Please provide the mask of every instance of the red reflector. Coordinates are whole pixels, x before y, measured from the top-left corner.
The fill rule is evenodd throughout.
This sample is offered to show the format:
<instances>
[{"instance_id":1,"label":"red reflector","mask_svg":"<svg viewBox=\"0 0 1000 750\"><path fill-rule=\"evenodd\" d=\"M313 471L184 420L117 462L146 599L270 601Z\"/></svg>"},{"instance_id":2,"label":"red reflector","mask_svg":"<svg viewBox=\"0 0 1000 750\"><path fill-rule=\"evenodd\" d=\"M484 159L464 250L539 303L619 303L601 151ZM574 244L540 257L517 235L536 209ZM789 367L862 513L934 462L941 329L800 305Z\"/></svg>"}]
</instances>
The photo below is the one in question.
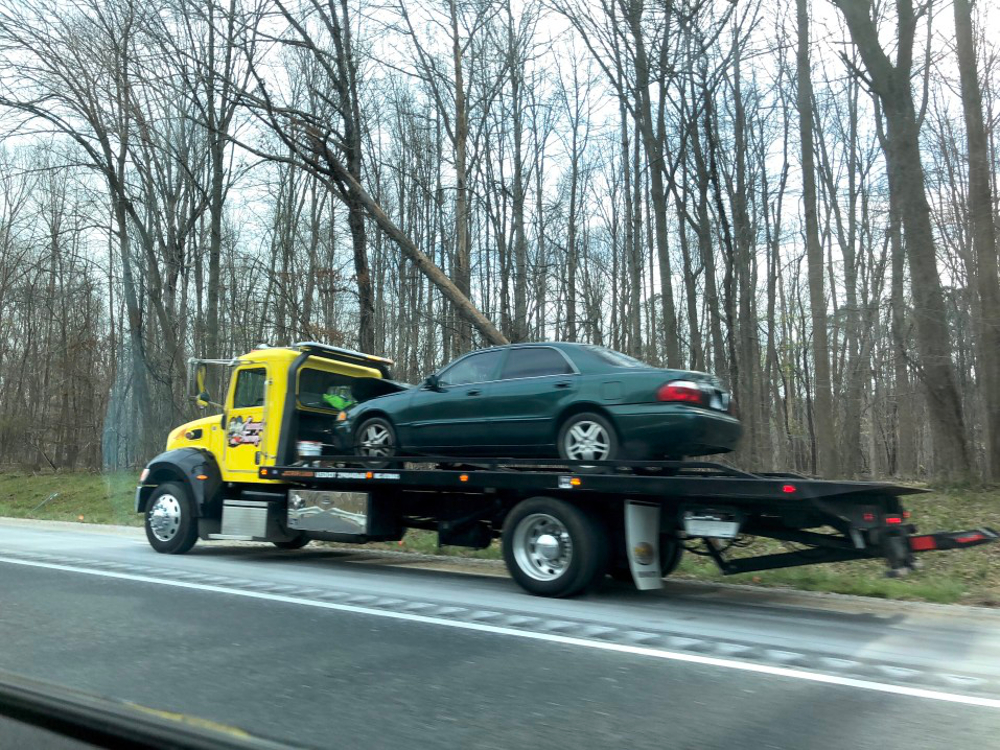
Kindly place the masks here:
<instances>
[{"instance_id":1,"label":"red reflector","mask_svg":"<svg viewBox=\"0 0 1000 750\"><path fill-rule=\"evenodd\" d=\"M979 533L975 533L968 535L954 538L956 542L965 544L975 542L984 539L984 535Z\"/></svg>"},{"instance_id":2,"label":"red reflector","mask_svg":"<svg viewBox=\"0 0 1000 750\"><path fill-rule=\"evenodd\" d=\"M863 515L863 520L869 522L875 521L875 517L874 513L869 512L865 512Z\"/></svg>"},{"instance_id":3,"label":"red reflector","mask_svg":"<svg viewBox=\"0 0 1000 750\"><path fill-rule=\"evenodd\" d=\"M797 490L794 485L787 484L782 486L782 493L790 494L795 493Z\"/></svg>"},{"instance_id":4,"label":"red reflector","mask_svg":"<svg viewBox=\"0 0 1000 750\"><path fill-rule=\"evenodd\" d=\"M912 516L911 515L910 511L904 511L902 515L904 519L908 519Z\"/></svg>"},{"instance_id":5,"label":"red reflector","mask_svg":"<svg viewBox=\"0 0 1000 750\"><path fill-rule=\"evenodd\" d=\"M887 524L902 524L902 519L898 516L887 516L885 520Z\"/></svg>"},{"instance_id":6,"label":"red reflector","mask_svg":"<svg viewBox=\"0 0 1000 750\"><path fill-rule=\"evenodd\" d=\"M910 548L915 551L924 551L936 549L936 542L933 536L919 536L915 537L910 537Z\"/></svg>"},{"instance_id":7,"label":"red reflector","mask_svg":"<svg viewBox=\"0 0 1000 750\"><path fill-rule=\"evenodd\" d=\"M701 405L705 402L705 394L699 385L693 381L677 380L665 384L657 390L657 397L658 401L689 403Z\"/></svg>"}]
</instances>

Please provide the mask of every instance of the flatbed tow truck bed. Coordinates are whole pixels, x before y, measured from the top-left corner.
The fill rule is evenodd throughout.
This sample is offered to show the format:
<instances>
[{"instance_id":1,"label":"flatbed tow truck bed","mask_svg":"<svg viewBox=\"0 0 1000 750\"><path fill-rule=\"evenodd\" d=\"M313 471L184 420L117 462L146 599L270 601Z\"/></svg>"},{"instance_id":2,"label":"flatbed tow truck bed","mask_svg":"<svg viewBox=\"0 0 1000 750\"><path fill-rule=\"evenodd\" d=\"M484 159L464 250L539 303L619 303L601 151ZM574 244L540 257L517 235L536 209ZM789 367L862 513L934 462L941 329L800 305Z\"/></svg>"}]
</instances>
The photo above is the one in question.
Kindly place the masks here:
<instances>
[{"instance_id":1,"label":"flatbed tow truck bed","mask_svg":"<svg viewBox=\"0 0 1000 750\"><path fill-rule=\"evenodd\" d=\"M639 589L659 588L686 549L710 556L725 574L880 557L888 563L888 575L902 576L917 566L916 553L969 547L998 541L998 532L988 528L918 535L900 499L924 490L879 482L817 480L790 473L749 473L713 462L588 462L440 457L398 457L359 467L357 456L325 457L323 463L260 467L259 478L277 483L274 498L287 493L287 506L276 511L287 519L286 533L313 538L360 542L400 539L408 527L438 531L440 543L482 548L500 536L506 564L515 580L532 594L568 596L589 588L607 573L632 580ZM750 537L764 537L798 545L798 550L752 557L730 557L729 549Z\"/></svg>"}]
</instances>

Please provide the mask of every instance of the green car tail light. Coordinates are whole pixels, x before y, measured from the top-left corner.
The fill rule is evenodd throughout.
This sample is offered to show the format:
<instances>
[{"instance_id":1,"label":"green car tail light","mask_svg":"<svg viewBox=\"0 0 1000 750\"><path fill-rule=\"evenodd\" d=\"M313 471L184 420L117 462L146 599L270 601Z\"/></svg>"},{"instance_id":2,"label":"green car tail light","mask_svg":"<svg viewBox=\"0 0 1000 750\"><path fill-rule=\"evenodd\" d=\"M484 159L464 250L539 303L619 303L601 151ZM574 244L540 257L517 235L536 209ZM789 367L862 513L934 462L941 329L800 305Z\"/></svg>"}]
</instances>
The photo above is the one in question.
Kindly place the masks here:
<instances>
[{"instance_id":1,"label":"green car tail light","mask_svg":"<svg viewBox=\"0 0 1000 750\"><path fill-rule=\"evenodd\" d=\"M658 401L686 403L702 406L706 405L707 395L697 382L686 380L675 380L664 384L657 391L657 397Z\"/></svg>"}]
</instances>

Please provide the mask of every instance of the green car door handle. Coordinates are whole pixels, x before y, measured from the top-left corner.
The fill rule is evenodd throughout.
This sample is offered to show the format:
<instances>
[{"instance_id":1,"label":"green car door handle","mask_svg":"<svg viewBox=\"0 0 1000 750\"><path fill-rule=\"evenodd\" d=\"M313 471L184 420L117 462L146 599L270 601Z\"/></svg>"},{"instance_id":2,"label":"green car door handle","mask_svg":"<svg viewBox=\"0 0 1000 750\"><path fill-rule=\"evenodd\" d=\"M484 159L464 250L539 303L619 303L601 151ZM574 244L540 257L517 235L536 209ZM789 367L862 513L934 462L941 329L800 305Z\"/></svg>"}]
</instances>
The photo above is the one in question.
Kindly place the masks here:
<instances>
[{"instance_id":1,"label":"green car door handle","mask_svg":"<svg viewBox=\"0 0 1000 750\"><path fill-rule=\"evenodd\" d=\"M467 391L467 396L477 396L481 394L481 390L477 389L473 389L475 390L471 390Z\"/></svg>"},{"instance_id":2,"label":"green car door handle","mask_svg":"<svg viewBox=\"0 0 1000 750\"><path fill-rule=\"evenodd\" d=\"M564 381L563 382L559 382L555 384L556 389L557 388L569 388L571 384L570 382Z\"/></svg>"}]
</instances>

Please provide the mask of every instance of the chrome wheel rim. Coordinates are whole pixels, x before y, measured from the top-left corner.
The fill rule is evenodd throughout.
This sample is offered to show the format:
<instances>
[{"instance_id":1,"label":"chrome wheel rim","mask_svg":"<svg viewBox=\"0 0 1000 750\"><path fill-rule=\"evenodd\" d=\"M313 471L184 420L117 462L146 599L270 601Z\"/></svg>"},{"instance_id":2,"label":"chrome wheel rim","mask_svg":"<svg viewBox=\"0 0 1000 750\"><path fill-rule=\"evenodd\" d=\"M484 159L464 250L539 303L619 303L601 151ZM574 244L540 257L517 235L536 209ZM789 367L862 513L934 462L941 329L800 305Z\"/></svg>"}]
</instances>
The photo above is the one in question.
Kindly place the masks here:
<instances>
[{"instance_id":1,"label":"chrome wheel rim","mask_svg":"<svg viewBox=\"0 0 1000 750\"><path fill-rule=\"evenodd\" d=\"M553 581L564 575L570 567L573 556L573 544L567 528L560 520L548 514L539 513L527 516L519 522L514 532L513 548L515 560L520 570L533 579L539 581Z\"/></svg>"},{"instance_id":2,"label":"chrome wheel rim","mask_svg":"<svg viewBox=\"0 0 1000 750\"><path fill-rule=\"evenodd\" d=\"M179 529L182 513L180 504L176 497L170 494L165 494L158 497L149 512L149 520L150 528L155 538L162 542L168 542L175 537Z\"/></svg>"},{"instance_id":3,"label":"chrome wheel rim","mask_svg":"<svg viewBox=\"0 0 1000 750\"><path fill-rule=\"evenodd\" d=\"M573 424L568 430L564 439L564 447L567 458L574 460L605 460L609 457L611 449L611 437L607 428L603 425L597 422L589 420L583 420Z\"/></svg>"},{"instance_id":4,"label":"chrome wheel rim","mask_svg":"<svg viewBox=\"0 0 1000 750\"><path fill-rule=\"evenodd\" d=\"M394 451L391 431L384 425L376 423L365 427L360 436L359 443L359 453L368 456L391 456Z\"/></svg>"}]
</instances>

